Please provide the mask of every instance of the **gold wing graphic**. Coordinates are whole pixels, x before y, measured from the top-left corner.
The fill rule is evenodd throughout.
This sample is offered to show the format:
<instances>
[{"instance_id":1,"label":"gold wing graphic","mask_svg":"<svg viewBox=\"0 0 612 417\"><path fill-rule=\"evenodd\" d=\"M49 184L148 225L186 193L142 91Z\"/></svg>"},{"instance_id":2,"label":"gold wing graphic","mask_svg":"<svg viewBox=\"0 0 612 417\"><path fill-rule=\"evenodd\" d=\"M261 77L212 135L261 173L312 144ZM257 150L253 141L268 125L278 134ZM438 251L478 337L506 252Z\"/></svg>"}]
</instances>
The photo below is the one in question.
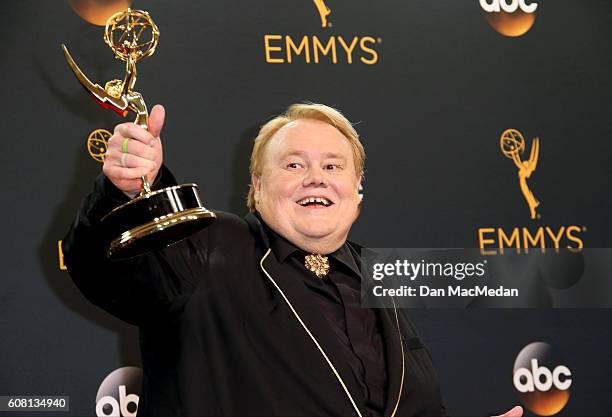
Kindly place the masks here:
<instances>
[{"instance_id":1,"label":"gold wing graphic","mask_svg":"<svg viewBox=\"0 0 612 417\"><path fill-rule=\"evenodd\" d=\"M67 47L63 43L61 46L67 61L76 78L86 91L101 105L105 108L111 109L124 117L128 114L128 108L129 104L127 99L124 94L119 97L115 97L110 94L101 86L92 82L87 77L80 69L68 51Z\"/></svg>"}]
</instances>

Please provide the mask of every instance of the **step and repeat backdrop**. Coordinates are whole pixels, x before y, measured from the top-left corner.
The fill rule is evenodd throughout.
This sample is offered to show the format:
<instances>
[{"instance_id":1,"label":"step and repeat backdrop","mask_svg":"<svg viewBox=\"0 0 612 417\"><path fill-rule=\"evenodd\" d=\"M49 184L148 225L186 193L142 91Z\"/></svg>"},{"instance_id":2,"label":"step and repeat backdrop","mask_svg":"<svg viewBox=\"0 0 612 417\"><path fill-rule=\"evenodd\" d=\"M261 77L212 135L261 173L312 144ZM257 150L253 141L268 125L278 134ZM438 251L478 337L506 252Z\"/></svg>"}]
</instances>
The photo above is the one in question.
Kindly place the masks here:
<instances>
[{"instance_id":1,"label":"step and repeat backdrop","mask_svg":"<svg viewBox=\"0 0 612 417\"><path fill-rule=\"evenodd\" d=\"M181 182L197 182L206 207L244 214L249 179L248 164L252 142L260 125L295 102L310 101L335 106L355 123L367 151L362 212L350 239L374 248L471 248L487 259L509 259L511 277L537 283L542 296L522 308L407 308L436 362L446 406L452 416L489 415L522 403L527 415L612 416L612 312L606 296L612 292L612 257L607 255L612 239L612 157L612 3L604 0L310 0L208 1L80 0L29 1L5 0L0 6L0 63L2 202L2 281L0 295L0 396L15 400L0 413L22 415L39 413L18 398L59 396L70 411L52 411L57 415L135 416L142 377L137 330L89 304L74 286L63 264L60 242L102 166L107 138L117 123L132 119L102 108L83 91L71 71L60 47L63 42L89 80L101 85L124 76L125 64L115 58L103 39L105 21L112 13L130 7L148 11L161 32L155 54L139 62L136 88L150 105L161 102L168 110L163 134L165 162ZM525 261L527 253L547 250L551 253L546 271ZM569 287L588 296L582 302L562 303L562 290ZM555 250L569 250L575 258L555 258Z\"/></svg>"}]
</instances>

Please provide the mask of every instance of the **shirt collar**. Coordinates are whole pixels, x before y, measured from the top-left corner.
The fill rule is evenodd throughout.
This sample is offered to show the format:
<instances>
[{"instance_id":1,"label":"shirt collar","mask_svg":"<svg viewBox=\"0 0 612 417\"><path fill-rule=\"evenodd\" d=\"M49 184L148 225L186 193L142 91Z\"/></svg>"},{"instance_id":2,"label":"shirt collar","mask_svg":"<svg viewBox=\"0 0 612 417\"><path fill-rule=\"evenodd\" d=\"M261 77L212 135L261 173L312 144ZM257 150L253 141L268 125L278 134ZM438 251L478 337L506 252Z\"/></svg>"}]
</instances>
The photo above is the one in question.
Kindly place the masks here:
<instances>
[{"instance_id":1,"label":"shirt collar","mask_svg":"<svg viewBox=\"0 0 612 417\"><path fill-rule=\"evenodd\" d=\"M297 252L300 257L302 257L308 254L274 231L266 224L258 213L255 213L264 227L270 243L270 247L279 262L281 263L285 262L287 258ZM356 262L353 252L346 241L339 249L329 255L334 260L342 264L348 268L359 277L361 277L360 270Z\"/></svg>"}]
</instances>

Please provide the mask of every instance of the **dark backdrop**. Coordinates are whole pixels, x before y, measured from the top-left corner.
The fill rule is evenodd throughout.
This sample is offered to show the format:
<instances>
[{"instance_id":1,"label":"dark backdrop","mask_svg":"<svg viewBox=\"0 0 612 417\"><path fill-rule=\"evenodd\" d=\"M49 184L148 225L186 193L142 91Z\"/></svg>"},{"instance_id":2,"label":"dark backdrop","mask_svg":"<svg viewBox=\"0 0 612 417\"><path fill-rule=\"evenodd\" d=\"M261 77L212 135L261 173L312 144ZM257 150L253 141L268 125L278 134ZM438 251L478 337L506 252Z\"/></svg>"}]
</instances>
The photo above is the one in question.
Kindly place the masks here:
<instances>
[{"instance_id":1,"label":"dark backdrop","mask_svg":"<svg viewBox=\"0 0 612 417\"><path fill-rule=\"evenodd\" d=\"M602 0L539 0L534 26L521 37L507 37L493 30L477 0L328 1L331 27L323 28L312 0L134 1L132 6L148 10L161 28L161 38L156 55L140 63L137 87L149 104L164 103L168 113L163 134L165 161L180 180L198 182L206 207L244 214L251 142L261 124L291 103L306 100L337 106L357 125L368 155L362 215L352 230L352 239L372 247L478 247L477 229L579 225L585 247L609 248L612 168L610 162L612 74L612 3ZM66 272L59 270L57 246L101 167L87 153L87 136L96 128L112 129L120 117L93 104L74 79L59 48L65 42L83 71L96 83L122 77L123 68L102 41L103 29L81 20L66 1L3 1L0 7L0 69L2 200L2 290L0 294L0 395L70 395L72 415L94 415L96 393L103 378L116 368L140 364L136 330L90 305L75 288ZM439 372L447 406L453 415L485 414L506 409L518 401L511 379L514 360L521 348L535 340L550 343L573 373L571 397L561 415L612 415L610 372L612 368L610 310L601 309L525 309L521 310L414 310L410 311L432 353ZM333 36L345 39L372 37L377 63L365 64L358 57L371 57L356 49L350 65L338 43L338 63L325 56L306 64L304 55L294 56L292 63L266 63L264 35L289 36L296 42L315 36L324 41ZM500 133L509 127L522 131L529 149L533 136L541 138L539 164L528 184L541 203L540 218L532 221L517 182L516 167L499 152ZM286 59L283 41L272 42L284 50L272 55Z\"/></svg>"}]
</instances>

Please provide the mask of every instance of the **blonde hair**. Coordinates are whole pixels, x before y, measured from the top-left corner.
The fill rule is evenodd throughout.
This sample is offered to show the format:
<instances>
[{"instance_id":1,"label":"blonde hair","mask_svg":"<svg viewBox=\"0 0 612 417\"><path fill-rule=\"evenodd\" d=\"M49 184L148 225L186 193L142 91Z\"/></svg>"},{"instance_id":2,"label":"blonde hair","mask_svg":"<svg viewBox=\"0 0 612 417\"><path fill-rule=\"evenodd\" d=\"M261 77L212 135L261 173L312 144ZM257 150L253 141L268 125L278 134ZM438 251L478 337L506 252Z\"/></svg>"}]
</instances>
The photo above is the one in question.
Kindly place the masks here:
<instances>
[{"instance_id":1,"label":"blonde hair","mask_svg":"<svg viewBox=\"0 0 612 417\"><path fill-rule=\"evenodd\" d=\"M318 120L326 123L338 129L348 141L352 149L356 173L363 177L365 158L365 152L357 133L350 121L340 112L333 108L322 104L312 103L291 104L284 113L274 118L263 125L254 141L249 170L251 175L261 176L264 162L265 149L267 144L277 131L290 122L302 119ZM250 211L255 211L254 187L251 183L250 186L247 201L247 205Z\"/></svg>"}]
</instances>

